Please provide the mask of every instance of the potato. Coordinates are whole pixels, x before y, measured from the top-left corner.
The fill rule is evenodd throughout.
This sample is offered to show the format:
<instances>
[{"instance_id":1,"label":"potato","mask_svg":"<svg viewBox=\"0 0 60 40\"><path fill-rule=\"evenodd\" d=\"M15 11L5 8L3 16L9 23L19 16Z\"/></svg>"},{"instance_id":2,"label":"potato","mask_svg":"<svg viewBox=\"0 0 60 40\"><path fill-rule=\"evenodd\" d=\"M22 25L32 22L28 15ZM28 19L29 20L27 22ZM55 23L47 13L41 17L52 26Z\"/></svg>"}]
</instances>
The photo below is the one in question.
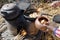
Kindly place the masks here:
<instances>
[{"instance_id":1,"label":"potato","mask_svg":"<svg viewBox=\"0 0 60 40\"><path fill-rule=\"evenodd\" d=\"M28 16L31 18L35 18L39 15L35 12L31 14Z\"/></svg>"}]
</instances>

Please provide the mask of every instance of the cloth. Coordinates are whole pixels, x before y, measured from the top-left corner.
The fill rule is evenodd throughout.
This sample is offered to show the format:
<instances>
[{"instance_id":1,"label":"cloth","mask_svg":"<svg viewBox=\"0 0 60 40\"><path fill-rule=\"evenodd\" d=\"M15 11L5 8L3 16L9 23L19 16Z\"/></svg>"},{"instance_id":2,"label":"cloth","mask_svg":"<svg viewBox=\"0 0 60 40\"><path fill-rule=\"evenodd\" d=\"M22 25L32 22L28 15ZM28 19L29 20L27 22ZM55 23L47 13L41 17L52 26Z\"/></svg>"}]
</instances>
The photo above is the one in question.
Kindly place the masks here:
<instances>
[{"instance_id":1,"label":"cloth","mask_svg":"<svg viewBox=\"0 0 60 40\"><path fill-rule=\"evenodd\" d=\"M60 37L60 26L58 27L54 30L54 35L58 37L59 39Z\"/></svg>"}]
</instances>

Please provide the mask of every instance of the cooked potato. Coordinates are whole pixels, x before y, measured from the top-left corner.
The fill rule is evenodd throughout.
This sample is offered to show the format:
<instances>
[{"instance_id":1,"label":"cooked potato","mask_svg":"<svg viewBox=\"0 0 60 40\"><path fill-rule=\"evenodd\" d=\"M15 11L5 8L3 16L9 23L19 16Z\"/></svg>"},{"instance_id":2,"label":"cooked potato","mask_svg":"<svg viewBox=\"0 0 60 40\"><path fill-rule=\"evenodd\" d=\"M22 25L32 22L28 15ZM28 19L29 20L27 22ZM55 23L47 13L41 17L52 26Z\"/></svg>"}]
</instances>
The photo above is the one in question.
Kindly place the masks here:
<instances>
[{"instance_id":1,"label":"cooked potato","mask_svg":"<svg viewBox=\"0 0 60 40\"><path fill-rule=\"evenodd\" d=\"M28 16L31 18L35 18L39 15L35 12L31 14Z\"/></svg>"}]
</instances>

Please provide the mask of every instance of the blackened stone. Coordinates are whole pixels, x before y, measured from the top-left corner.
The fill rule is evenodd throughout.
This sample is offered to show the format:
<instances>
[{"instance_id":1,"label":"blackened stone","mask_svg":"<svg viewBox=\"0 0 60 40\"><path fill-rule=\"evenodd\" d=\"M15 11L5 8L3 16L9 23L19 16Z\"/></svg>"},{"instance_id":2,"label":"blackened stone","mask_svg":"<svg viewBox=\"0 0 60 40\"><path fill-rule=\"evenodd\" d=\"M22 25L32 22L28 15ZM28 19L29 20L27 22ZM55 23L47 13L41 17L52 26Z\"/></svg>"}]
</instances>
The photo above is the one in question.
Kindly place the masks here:
<instances>
[{"instance_id":1,"label":"blackened stone","mask_svg":"<svg viewBox=\"0 0 60 40\"><path fill-rule=\"evenodd\" d=\"M57 23L60 23L60 14L58 14L53 17L53 21Z\"/></svg>"}]
</instances>

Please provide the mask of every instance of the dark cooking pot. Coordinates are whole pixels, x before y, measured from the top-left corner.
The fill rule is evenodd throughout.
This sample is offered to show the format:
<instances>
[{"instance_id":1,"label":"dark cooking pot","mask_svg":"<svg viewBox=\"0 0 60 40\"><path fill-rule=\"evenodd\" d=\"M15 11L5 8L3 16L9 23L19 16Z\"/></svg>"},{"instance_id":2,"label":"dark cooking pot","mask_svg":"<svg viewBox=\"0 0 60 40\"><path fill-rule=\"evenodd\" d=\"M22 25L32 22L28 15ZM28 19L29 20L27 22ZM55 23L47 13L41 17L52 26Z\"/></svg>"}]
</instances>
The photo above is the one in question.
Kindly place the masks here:
<instances>
[{"instance_id":1,"label":"dark cooking pot","mask_svg":"<svg viewBox=\"0 0 60 40\"><path fill-rule=\"evenodd\" d=\"M31 21L35 21L36 18L32 18L28 16L34 12L37 12L36 9L30 9L28 10L24 13L24 15L25 19Z\"/></svg>"}]
</instances>

